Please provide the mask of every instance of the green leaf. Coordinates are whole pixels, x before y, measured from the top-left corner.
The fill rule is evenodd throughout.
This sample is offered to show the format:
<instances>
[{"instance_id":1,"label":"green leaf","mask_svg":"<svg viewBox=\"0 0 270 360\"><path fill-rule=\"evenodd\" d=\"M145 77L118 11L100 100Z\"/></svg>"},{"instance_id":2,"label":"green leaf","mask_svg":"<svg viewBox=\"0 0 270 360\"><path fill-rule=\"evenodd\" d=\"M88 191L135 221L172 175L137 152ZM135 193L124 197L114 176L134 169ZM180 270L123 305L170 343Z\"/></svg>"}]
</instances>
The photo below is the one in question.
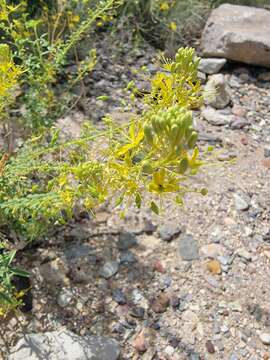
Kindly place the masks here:
<instances>
[{"instance_id":1,"label":"green leaf","mask_svg":"<svg viewBox=\"0 0 270 360\"><path fill-rule=\"evenodd\" d=\"M159 215L159 207L157 205L153 200L150 205L151 210L156 214Z\"/></svg>"},{"instance_id":2,"label":"green leaf","mask_svg":"<svg viewBox=\"0 0 270 360\"><path fill-rule=\"evenodd\" d=\"M135 198L135 203L137 207L137 208L141 208L142 199L140 194L138 193L136 193Z\"/></svg>"},{"instance_id":3,"label":"green leaf","mask_svg":"<svg viewBox=\"0 0 270 360\"><path fill-rule=\"evenodd\" d=\"M98 100L105 101L109 100L109 96L105 95L101 96L100 96L96 98Z\"/></svg>"},{"instance_id":4,"label":"green leaf","mask_svg":"<svg viewBox=\"0 0 270 360\"><path fill-rule=\"evenodd\" d=\"M29 272L23 270L18 268L10 268L10 271L14 274L12 275L16 275L24 277L28 277L30 276Z\"/></svg>"}]
</instances>

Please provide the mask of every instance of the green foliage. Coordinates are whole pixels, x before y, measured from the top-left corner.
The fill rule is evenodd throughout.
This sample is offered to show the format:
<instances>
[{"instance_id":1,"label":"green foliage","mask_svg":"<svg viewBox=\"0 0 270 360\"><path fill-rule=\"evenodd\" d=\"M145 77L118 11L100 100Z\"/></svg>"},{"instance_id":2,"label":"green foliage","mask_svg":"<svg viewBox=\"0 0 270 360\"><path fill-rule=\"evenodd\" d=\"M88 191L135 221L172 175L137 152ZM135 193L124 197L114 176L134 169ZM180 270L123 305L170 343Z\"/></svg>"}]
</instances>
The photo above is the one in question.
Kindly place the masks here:
<instances>
[{"instance_id":1,"label":"green foliage","mask_svg":"<svg viewBox=\"0 0 270 360\"><path fill-rule=\"evenodd\" d=\"M198 61L192 49L180 49L173 62L167 60L164 66L166 73L161 72L152 77L152 92L144 98L148 109L140 116L134 115L129 124L119 127L109 118L105 119L105 126L101 130L89 125L85 126L82 136L78 139L66 142L61 139L58 131L52 130L49 141L47 135L41 135L28 141L15 155L2 163L2 175L0 179L0 216L3 222L10 224L20 233L30 238L36 238L49 224L63 222L67 217L72 215L73 208L79 204L86 210L93 210L114 193L118 204L132 201L141 206L146 189L152 195L145 200L149 205L154 201L160 202L162 195L170 193L176 202L182 203L184 194L189 191L195 191L184 184L198 169L202 163L198 160L199 153L196 145L197 135L192 126L192 113L188 110L201 103L200 83L196 79ZM95 150L98 144L102 144L97 154ZM166 81L162 78L165 73ZM165 84L165 89L160 85Z\"/></svg>"},{"instance_id":2,"label":"green foliage","mask_svg":"<svg viewBox=\"0 0 270 360\"><path fill-rule=\"evenodd\" d=\"M62 137L60 131L52 127L44 130L44 126L49 126L59 113L59 107L54 94L54 88L70 51L80 40L85 32L91 27L107 21L106 15L120 3L115 0L96 1L96 6L90 8L74 28L61 32L61 22L62 14L68 15L66 11L69 7L47 15L55 18L55 26L48 31L44 31L45 22L43 17L29 19L28 13L23 10L24 2L18 6L8 6L5 0L0 0L1 28L5 33L6 39L10 40L12 46L1 45L0 50L1 65L0 70L0 102L4 125L10 125L9 110L13 104L11 95L17 87L21 88L20 100L26 109L20 121L25 125L31 126L37 135L31 137L19 148L10 152L10 146L0 150L0 225L10 228L23 240L33 240L45 234L50 227L65 223L72 217L74 210L78 208L94 213L95 208L109 199L122 209L133 203L139 208L145 204L156 214L161 213L164 196L182 206L186 192L195 192L205 195L207 190L191 187L192 176L197 173L203 163L200 158L197 146L197 133L193 128L191 110L200 106L202 101L200 82L197 78L198 59L193 49L183 48L178 51L174 60L165 59L161 70L151 80L151 92L144 95L145 109L141 115L134 114L128 123L121 126L115 124L110 117L105 118L102 127L97 128L89 123L85 124L80 138L67 141ZM20 302L12 284L12 278L19 272L11 264L15 254L14 249L1 251L0 272L0 303L2 312L18 306ZM78 73L67 86L72 85L94 66L96 59L95 51L91 51L88 58L80 63ZM163 12L168 10L164 2L158 2L158 9L154 7L151 11ZM13 56L9 50L13 48Z\"/></svg>"},{"instance_id":3,"label":"green foliage","mask_svg":"<svg viewBox=\"0 0 270 360\"><path fill-rule=\"evenodd\" d=\"M23 297L25 291L17 292L12 282L13 277L16 276L28 277L29 275L28 273L20 269L13 267L12 263L16 254L16 251L10 251L6 250L5 245L0 242L0 316L5 315L9 311L16 308L22 304L21 298Z\"/></svg>"},{"instance_id":4,"label":"green foliage","mask_svg":"<svg viewBox=\"0 0 270 360\"><path fill-rule=\"evenodd\" d=\"M68 92L87 72L91 72L95 64L96 59L94 51L90 51L88 58L85 58L83 62L77 64L78 72L66 85L66 91L61 88L62 94L61 98L56 97L55 92L57 80L61 73L71 50L77 45L85 33L95 26L98 19L110 11L119 4L119 0L100 0L85 10L84 19L72 14L66 5L55 14L48 14L45 7L37 19L29 19L29 15L26 10L26 3L22 2L16 6L8 5L6 0L0 0L0 28L4 33L7 40L11 42L16 63L22 64L24 70L20 79L20 87L23 89L21 97L24 109L24 114L22 118L23 125L29 127L34 130L44 126L52 125L53 121L66 111L69 104L70 97ZM68 31L66 31L66 21L68 21Z\"/></svg>"}]
</instances>

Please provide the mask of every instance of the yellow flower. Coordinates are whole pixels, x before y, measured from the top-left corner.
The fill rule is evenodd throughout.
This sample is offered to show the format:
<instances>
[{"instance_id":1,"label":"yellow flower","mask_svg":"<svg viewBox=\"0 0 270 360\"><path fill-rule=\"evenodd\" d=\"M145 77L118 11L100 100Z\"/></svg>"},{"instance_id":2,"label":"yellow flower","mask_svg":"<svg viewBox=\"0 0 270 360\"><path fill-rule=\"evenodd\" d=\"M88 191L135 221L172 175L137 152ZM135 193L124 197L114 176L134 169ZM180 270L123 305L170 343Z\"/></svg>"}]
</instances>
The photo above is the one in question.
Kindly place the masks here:
<instances>
[{"instance_id":1,"label":"yellow flower","mask_svg":"<svg viewBox=\"0 0 270 360\"><path fill-rule=\"evenodd\" d=\"M155 192L161 194L167 192L175 192L179 190L179 187L178 182L176 178L168 177L164 168L163 168L153 174L152 180L150 184L149 185L149 191L151 192Z\"/></svg>"},{"instance_id":2,"label":"yellow flower","mask_svg":"<svg viewBox=\"0 0 270 360\"><path fill-rule=\"evenodd\" d=\"M170 29L174 32L178 31L177 30L177 24L175 22L171 22L169 26L170 26Z\"/></svg>"},{"instance_id":3,"label":"yellow flower","mask_svg":"<svg viewBox=\"0 0 270 360\"><path fill-rule=\"evenodd\" d=\"M168 11L170 7L168 3L169 2L162 2L160 5L160 10L163 11Z\"/></svg>"}]
</instances>

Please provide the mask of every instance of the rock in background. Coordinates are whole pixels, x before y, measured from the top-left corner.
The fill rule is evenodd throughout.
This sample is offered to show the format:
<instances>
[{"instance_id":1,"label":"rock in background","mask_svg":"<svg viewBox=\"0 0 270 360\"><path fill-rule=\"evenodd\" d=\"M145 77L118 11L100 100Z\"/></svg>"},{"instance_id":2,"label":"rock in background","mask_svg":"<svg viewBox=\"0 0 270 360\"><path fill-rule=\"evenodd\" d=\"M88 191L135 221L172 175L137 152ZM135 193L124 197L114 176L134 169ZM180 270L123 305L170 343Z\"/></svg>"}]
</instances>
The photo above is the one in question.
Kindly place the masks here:
<instances>
[{"instance_id":1,"label":"rock in background","mask_svg":"<svg viewBox=\"0 0 270 360\"><path fill-rule=\"evenodd\" d=\"M249 64L258 65L266 67L270 67L270 11L253 7L232 5L228 4L223 4L212 12L206 24L202 37L201 46L203 55L207 57L220 57Z\"/></svg>"}]
</instances>

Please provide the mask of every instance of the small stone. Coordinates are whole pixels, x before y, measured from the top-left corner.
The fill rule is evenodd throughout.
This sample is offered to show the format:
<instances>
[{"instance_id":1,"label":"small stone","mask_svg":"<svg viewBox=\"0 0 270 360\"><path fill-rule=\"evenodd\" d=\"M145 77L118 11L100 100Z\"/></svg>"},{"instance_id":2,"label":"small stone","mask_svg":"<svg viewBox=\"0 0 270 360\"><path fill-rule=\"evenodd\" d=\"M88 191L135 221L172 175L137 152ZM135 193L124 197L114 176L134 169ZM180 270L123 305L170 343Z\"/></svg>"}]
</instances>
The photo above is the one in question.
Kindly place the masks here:
<instances>
[{"instance_id":1,"label":"small stone","mask_svg":"<svg viewBox=\"0 0 270 360\"><path fill-rule=\"evenodd\" d=\"M143 295L142 294L139 290L135 288L132 292L132 298L134 303L137 304L143 299Z\"/></svg>"},{"instance_id":2,"label":"small stone","mask_svg":"<svg viewBox=\"0 0 270 360\"><path fill-rule=\"evenodd\" d=\"M133 307L130 312L130 315L136 318L138 318L143 319L145 314L145 310L144 308L140 306L135 306L137 307Z\"/></svg>"},{"instance_id":3,"label":"small stone","mask_svg":"<svg viewBox=\"0 0 270 360\"><path fill-rule=\"evenodd\" d=\"M166 354L166 355L170 356L174 356L173 355L175 351L173 346L168 345L165 349L164 351Z\"/></svg>"},{"instance_id":4,"label":"small stone","mask_svg":"<svg viewBox=\"0 0 270 360\"><path fill-rule=\"evenodd\" d=\"M135 234L130 232L121 232L119 235L119 239L117 245L118 249L123 251L127 250L132 247L136 245L137 245L137 238Z\"/></svg>"},{"instance_id":5,"label":"small stone","mask_svg":"<svg viewBox=\"0 0 270 360\"><path fill-rule=\"evenodd\" d=\"M217 256L217 260L222 264L220 265L226 266L231 264L232 263L232 259L228 256Z\"/></svg>"},{"instance_id":6,"label":"small stone","mask_svg":"<svg viewBox=\"0 0 270 360\"><path fill-rule=\"evenodd\" d=\"M245 116L247 112L245 108L238 104L234 104L231 111L233 115L234 115L241 118Z\"/></svg>"},{"instance_id":7,"label":"small stone","mask_svg":"<svg viewBox=\"0 0 270 360\"><path fill-rule=\"evenodd\" d=\"M160 261L159 260L155 260L157 261L154 261L153 266L154 271L156 271L160 273L164 273L166 272L164 267Z\"/></svg>"},{"instance_id":8,"label":"small stone","mask_svg":"<svg viewBox=\"0 0 270 360\"><path fill-rule=\"evenodd\" d=\"M264 345L270 345L270 333L260 333L259 337L261 341Z\"/></svg>"},{"instance_id":9,"label":"small stone","mask_svg":"<svg viewBox=\"0 0 270 360\"><path fill-rule=\"evenodd\" d=\"M231 99L230 91L226 80L223 74L216 74L209 76L208 81L205 86L205 93L207 96L206 100L205 98L205 103L217 109L223 109L230 103Z\"/></svg>"},{"instance_id":10,"label":"small stone","mask_svg":"<svg viewBox=\"0 0 270 360\"><path fill-rule=\"evenodd\" d=\"M104 277L106 279L108 279L117 273L119 269L119 266L117 261L107 261L103 266L100 271L100 275Z\"/></svg>"},{"instance_id":11,"label":"small stone","mask_svg":"<svg viewBox=\"0 0 270 360\"><path fill-rule=\"evenodd\" d=\"M120 305L122 305L126 304L127 301L125 296L122 290L120 289L115 289L113 292L112 296L115 301Z\"/></svg>"},{"instance_id":12,"label":"small stone","mask_svg":"<svg viewBox=\"0 0 270 360\"><path fill-rule=\"evenodd\" d=\"M122 253L121 254L119 261L120 261L120 264L125 265L129 265L135 263L137 260L135 256L132 252L128 250L129 251L126 251Z\"/></svg>"},{"instance_id":13,"label":"small stone","mask_svg":"<svg viewBox=\"0 0 270 360\"><path fill-rule=\"evenodd\" d=\"M133 346L138 353L142 353L146 352L149 347L149 344L145 336L145 335L144 331L141 331L136 337L133 343Z\"/></svg>"},{"instance_id":14,"label":"small stone","mask_svg":"<svg viewBox=\"0 0 270 360\"><path fill-rule=\"evenodd\" d=\"M157 297L151 300L150 305L152 309L155 313L162 313L166 311L169 305L170 301L170 299L168 295L164 293L162 293Z\"/></svg>"},{"instance_id":15,"label":"small stone","mask_svg":"<svg viewBox=\"0 0 270 360\"><path fill-rule=\"evenodd\" d=\"M237 255L247 261L251 261L252 260L252 256L251 255L245 248L242 248L237 250Z\"/></svg>"},{"instance_id":16,"label":"small stone","mask_svg":"<svg viewBox=\"0 0 270 360\"><path fill-rule=\"evenodd\" d=\"M135 336L135 340L133 342L133 346L136 350L139 353L143 353L149 349L153 341L154 335L153 330L149 329L143 329L139 334Z\"/></svg>"},{"instance_id":17,"label":"small stone","mask_svg":"<svg viewBox=\"0 0 270 360\"><path fill-rule=\"evenodd\" d=\"M190 354L188 359L191 360L201 360L200 354L198 353L193 352L193 353Z\"/></svg>"},{"instance_id":18,"label":"small stone","mask_svg":"<svg viewBox=\"0 0 270 360\"><path fill-rule=\"evenodd\" d=\"M168 222L170 223L162 224L158 229L158 233L161 239L168 242L172 240L181 233L183 229L181 224L179 224L176 222Z\"/></svg>"},{"instance_id":19,"label":"small stone","mask_svg":"<svg viewBox=\"0 0 270 360\"><path fill-rule=\"evenodd\" d=\"M207 340L205 345L207 350L210 354L214 354L215 353L215 349L213 343L209 340Z\"/></svg>"},{"instance_id":20,"label":"small stone","mask_svg":"<svg viewBox=\"0 0 270 360\"><path fill-rule=\"evenodd\" d=\"M196 326L199 320L198 317L195 312L194 312L190 310L185 310L187 311L184 311L182 315L182 319L183 321L191 323L195 326Z\"/></svg>"},{"instance_id":21,"label":"small stone","mask_svg":"<svg viewBox=\"0 0 270 360\"><path fill-rule=\"evenodd\" d=\"M242 117L238 117L234 116L231 120L231 121L230 125L231 129L236 130L244 128L244 127L249 125L248 121L244 118Z\"/></svg>"},{"instance_id":22,"label":"small stone","mask_svg":"<svg viewBox=\"0 0 270 360\"><path fill-rule=\"evenodd\" d=\"M202 110L202 116L206 121L212 125L217 126L229 125L232 120L233 119L231 115L225 115L223 114L211 107L207 107Z\"/></svg>"},{"instance_id":23,"label":"small stone","mask_svg":"<svg viewBox=\"0 0 270 360\"><path fill-rule=\"evenodd\" d=\"M221 274L222 271L221 266L219 262L220 261L214 260L212 260L207 263L207 268L211 273L216 274Z\"/></svg>"},{"instance_id":24,"label":"small stone","mask_svg":"<svg viewBox=\"0 0 270 360\"><path fill-rule=\"evenodd\" d=\"M237 194L232 195L234 196L234 200L235 206L237 210L242 211L248 210L250 205L249 204L244 198Z\"/></svg>"},{"instance_id":25,"label":"small stone","mask_svg":"<svg viewBox=\"0 0 270 360\"><path fill-rule=\"evenodd\" d=\"M216 243L220 243L223 239L224 235L223 232L220 227L216 227L211 233L210 236L211 242Z\"/></svg>"},{"instance_id":26,"label":"small stone","mask_svg":"<svg viewBox=\"0 0 270 360\"><path fill-rule=\"evenodd\" d=\"M180 342L180 340L178 338L174 337L172 337L169 341L170 344L174 349L178 347Z\"/></svg>"},{"instance_id":27,"label":"small stone","mask_svg":"<svg viewBox=\"0 0 270 360\"><path fill-rule=\"evenodd\" d=\"M177 295L173 294L170 299L170 303L171 307L175 309L179 308L180 304L180 299Z\"/></svg>"},{"instance_id":28,"label":"small stone","mask_svg":"<svg viewBox=\"0 0 270 360\"><path fill-rule=\"evenodd\" d=\"M73 295L71 291L67 289L63 289L60 293L57 299L57 302L59 306L63 308L67 306L71 301L73 297Z\"/></svg>"},{"instance_id":29,"label":"small stone","mask_svg":"<svg viewBox=\"0 0 270 360\"><path fill-rule=\"evenodd\" d=\"M229 328L225 325L222 325L220 329L222 333L228 333L229 332Z\"/></svg>"},{"instance_id":30,"label":"small stone","mask_svg":"<svg viewBox=\"0 0 270 360\"><path fill-rule=\"evenodd\" d=\"M212 276L205 276L205 279L209 285L215 288L219 288L219 289L221 288L221 284Z\"/></svg>"},{"instance_id":31,"label":"small stone","mask_svg":"<svg viewBox=\"0 0 270 360\"><path fill-rule=\"evenodd\" d=\"M203 58L202 60L201 58L198 68L199 70L206 74L215 74L219 72L225 64L226 64L227 60L223 58Z\"/></svg>"},{"instance_id":32,"label":"small stone","mask_svg":"<svg viewBox=\"0 0 270 360\"><path fill-rule=\"evenodd\" d=\"M184 234L179 237L178 248L178 250L182 259L183 260L190 261L195 260L199 258L199 254L198 243L193 237L193 236L188 234Z\"/></svg>"},{"instance_id":33,"label":"small stone","mask_svg":"<svg viewBox=\"0 0 270 360\"><path fill-rule=\"evenodd\" d=\"M155 232L157 228L157 226L153 224L151 220L149 219L145 219L144 223L143 232L144 232L149 235Z\"/></svg>"},{"instance_id":34,"label":"small stone","mask_svg":"<svg viewBox=\"0 0 270 360\"><path fill-rule=\"evenodd\" d=\"M264 156L265 158L269 158L270 156L270 145L268 145L264 147Z\"/></svg>"},{"instance_id":35,"label":"small stone","mask_svg":"<svg viewBox=\"0 0 270 360\"><path fill-rule=\"evenodd\" d=\"M201 251L204 256L210 258L217 258L215 257L220 256L224 255L225 251L225 249L222 245L214 243L210 244L208 244L201 247Z\"/></svg>"}]
</instances>

